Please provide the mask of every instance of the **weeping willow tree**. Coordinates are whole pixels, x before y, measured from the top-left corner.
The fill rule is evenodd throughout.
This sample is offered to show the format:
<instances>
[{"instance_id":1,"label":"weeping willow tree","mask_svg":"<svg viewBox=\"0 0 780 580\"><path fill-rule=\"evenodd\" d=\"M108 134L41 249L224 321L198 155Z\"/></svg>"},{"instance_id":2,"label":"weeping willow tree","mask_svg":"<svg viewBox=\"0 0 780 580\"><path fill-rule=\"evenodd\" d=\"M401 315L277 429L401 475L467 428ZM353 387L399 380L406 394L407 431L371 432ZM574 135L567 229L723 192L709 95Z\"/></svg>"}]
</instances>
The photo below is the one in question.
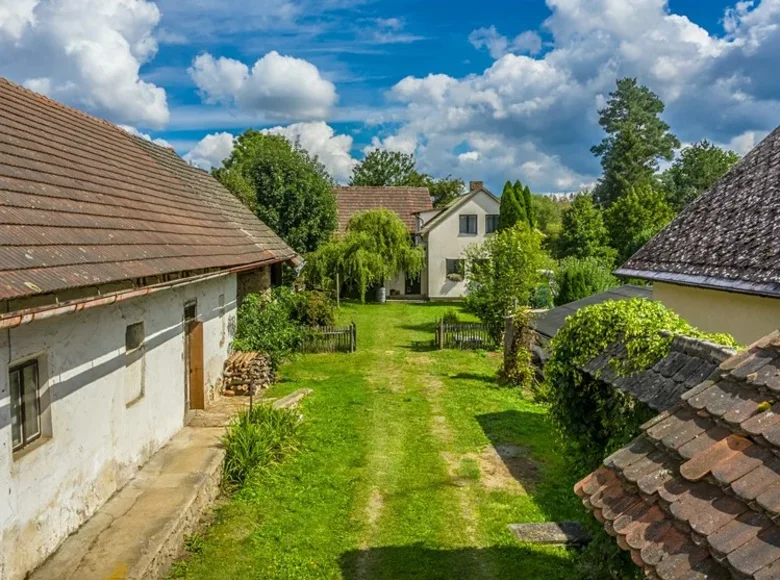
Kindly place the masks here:
<instances>
[{"instance_id":1,"label":"weeping willow tree","mask_svg":"<svg viewBox=\"0 0 780 580\"><path fill-rule=\"evenodd\" d=\"M370 287L381 284L404 271L410 277L420 276L424 257L421 247L414 247L407 227L394 212L384 209L377 209L357 213L350 219L344 236L335 238L307 255L304 275L311 284L323 287L333 287L337 273L341 282L351 290L357 290L363 302Z\"/></svg>"}]
</instances>

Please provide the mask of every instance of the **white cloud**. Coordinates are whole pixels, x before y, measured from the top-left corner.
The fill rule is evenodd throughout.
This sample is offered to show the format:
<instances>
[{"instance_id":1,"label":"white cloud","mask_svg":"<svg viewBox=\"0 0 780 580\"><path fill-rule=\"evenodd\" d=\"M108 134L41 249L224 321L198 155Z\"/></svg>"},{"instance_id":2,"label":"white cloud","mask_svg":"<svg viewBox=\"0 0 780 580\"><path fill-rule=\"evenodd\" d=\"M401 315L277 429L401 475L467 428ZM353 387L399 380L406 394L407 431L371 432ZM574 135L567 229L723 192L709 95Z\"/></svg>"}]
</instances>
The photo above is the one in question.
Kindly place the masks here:
<instances>
[{"instance_id":1,"label":"white cloud","mask_svg":"<svg viewBox=\"0 0 780 580\"><path fill-rule=\"evenodd\" d=\"M0 0L0 66L4 75L55 98L117 122L159 127L168 122L169 116L165 90L139 78L140 66L155 57L157 46L154 32L160 20L160 12L154 3L144 0Z\"/></svg>"},{"instance_id":2,"label":"white cloud","mask_svg":"<svg viewBox=\"0 0 780 580\"><path fill-rule=\"evenodd\" d=\"M223 161L231 154L234 146L235 137L227 132L209 134L195 145L193 149L183 156L187 162L200 168L208 170L212 168L221 166Z\"/></svg>"},{"instance_id":3,"label":"white cloud","mask_svg":"<svg viewBox=\"0 0 780 580\"><path fill-rule=\"evenodd\" d=\"M140 131L136 128L132 126L126 125L119 125L120 128L129 133L135 136L140 137L146 140L154 143L161 146L169 148L173 148L172 144L166 140L161 138L153 138L150 134L144 133Z\"/></svg>"},{"instance_id":4,"label":"white cloud","mask_svg":"<svg viewBox=\"0 0 780 580\"><path fill-rule=\"evenodd\" d=\"M284 136L291 143L297 143L312 156L318 158L336 180L341 183L347 182L357 161L351 155L353 140L352 136L335 133L334 129L324 122L304 122L264 129L260 132ZM196 166L206 169L220 166L223 160L229 156L233 149L235 138L229 133L216 133L205 136L190 152L184 155L184 159Z\"/></svg>"},{"instance_id":5,"label":"white cloud","mask_svg":"<svg viewBox=\"0 0 780 580\"><path fill-rule=\"evenodd\" d=\"M223 57L216 59L208 53L204 53L195 58L189 72L199 89L205 103L229 105L262 114L269 118L286 119L324 119L337 101L335 85L322 77L317 67L306 60L281 55L273 50L256 61L251 70L243 62Z\"/></svg>"},{"instance_id":6,"label":"white cloud","mask_svg":"<svg viewBox=\"0 0 780 580\"><path fill-rule=\"evenodd\" d=\"M374 44L406 44L415 42L423 39L425 37L408 33L404 31L406 25L404 20L399 18L376 18L371 20L372 26L359 30L359 36L368 41Z\"/></svg>"},{"instance_id":7,"label":"white cloud","mask_svg":"<svg viewBox=\"0 0 780 580\"><path fill-rule=\"evenodd\" d=\"M479 49L486 48L493 58L497 59L509 52L526 53L533 55L537 54L541 51L542 45L542 40L538 33L534 31L525 31L510 41L507 37L500 34L494 25L477 29L471 32L469 36L469 41L475 48Z\"/></svg>"},{"instance_id":8,"label":"white cloud","mask_svg":"<svg viewBox=\"0 0 780 580\"><path fill-rule=\"evenodd\" d=\"M475 30L468 39L478 48L486 48L496 60L481 73L459 78L438 74L403 79L392 88L388 97L406 107L403 112L385 120L391 128L376 141L382 145L397 140L413 146L424 170L440 175L455 174L461 166L473 176L494 184L518 177L540 191L573 190L593 183L601 170L588 149L603 137L596 110L604 104L618 77L634 76L661 96L667 106L664 116L682 141L693 142L705 138L717 143L726 143L743 153L780 120L780 77L774 73L780 48L780 0L742 2L726 14L723 33L713 35L684 16L670 12L667 0L546 0L552 13L543 27L552 40L544 54L534 56L542 47L539 33L524 33L511 41L492 27ZM454 151L468 151L466 159Z\"/></svg>"}]
</instances>

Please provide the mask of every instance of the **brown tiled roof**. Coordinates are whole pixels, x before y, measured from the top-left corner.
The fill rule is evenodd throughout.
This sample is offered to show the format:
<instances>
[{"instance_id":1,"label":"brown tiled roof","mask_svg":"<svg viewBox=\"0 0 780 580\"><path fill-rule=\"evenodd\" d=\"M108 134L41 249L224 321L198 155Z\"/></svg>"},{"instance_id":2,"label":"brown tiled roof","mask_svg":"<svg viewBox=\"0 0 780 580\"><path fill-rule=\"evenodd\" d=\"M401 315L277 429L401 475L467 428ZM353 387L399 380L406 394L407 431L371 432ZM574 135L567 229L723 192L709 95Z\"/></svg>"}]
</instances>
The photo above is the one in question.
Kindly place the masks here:
<instances>
[{"instance_id":1,"label":"brown tiled roof","mask_svg":"<svg viewBox=\"0 0 780 580\"><path fill-rule=\"evenodd\" d=\"M349 187L335 187L334 192L337 201L339 232L344 232L351 217L356 213L360 211L383 208L395 212L412 232L416 229L415 216L416 212L433 209L429 189L422 187L373 187L351 186Z\"/></svg>"},{"instance_id":2,"label":"brown tiled roof","mask_svg":"<svg viewBox=\"0 0 780 580\"><path fill-rule=\"evenodd\" d=\"M187 164L172 151L132 136L121 129L0 79L0 300L181 271L239 266L258 262L287 260L295 253L208 174Z\"/></svg>"},{"instance_id":3,"label":"brown tiled roof","mask_svg":"<svg viewBox=\"0 0 780 580\"><path fill-rule=\"evenodd\" d=\"M713 376L683 394L680 402L642 426L642 435L604 461L604 465L577 484L575 491L622 548L629 551L635 563L644 568L650 578L668 580L682 578L749 578L764 580L780 577L780 411L780 333L776 332L723 362Z\"/></svg>"},{"instance_id":4,"label":"brown tiled roof","mask_svg":"<svg viewBox=\"0 0 780 580\"><path fill-rule=\"evenodd\" d=\"M780 152L780 126L767 137L711 188L688 206L661 232L647 243L616 272L621 275L661 281L780 297Z\"/></svg>"}]
</instances>

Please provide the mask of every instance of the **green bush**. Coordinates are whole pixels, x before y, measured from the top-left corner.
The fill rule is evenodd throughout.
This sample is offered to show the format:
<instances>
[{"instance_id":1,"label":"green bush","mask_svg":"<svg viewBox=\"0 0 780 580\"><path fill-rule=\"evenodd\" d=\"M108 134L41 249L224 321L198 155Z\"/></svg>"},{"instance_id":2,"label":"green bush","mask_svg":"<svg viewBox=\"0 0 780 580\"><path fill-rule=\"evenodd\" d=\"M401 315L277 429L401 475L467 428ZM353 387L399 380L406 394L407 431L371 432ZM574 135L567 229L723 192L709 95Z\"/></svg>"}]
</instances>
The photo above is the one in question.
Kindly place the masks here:
<instances>
[{"instance_id":1,"label":"green bush","mask_svg":"<svg viewBox=\"0 0 780 580\"><path fill-rule=\"evenodd\" d=\"M609 346L619 340L626 346L627 356L623 361L611 361L617 373L628 375L644 370L668 354L673 337L660 334L662 330L708 340L731 347L737 346L734 339L727 334L710 334L700 331L658 302L634 298L622 301L610 301L581 309L569 317L550 343L551 355L545 367L545 384L541 392L542 398L551 405L550 414L554 423L563 436L576 462L587 472L598 466L604 457L637 435L639 426L653 415L647 407L616 389L582 372L580 367L600 354Z\"/></svg>"},{"instance_id":2,"label":"green bush","mask_svg":"<svg viewBox=\"0 0 780 580\"><path fill-rule=\"evenodd\" d=\"M558 306L582 299L617 286L621 283L611 273L611 265L605 261L594 257L581 258L569 257L559 261L559 270L557 278L558 292L555 298L555 305Z\"/></svg>"},{"instance_id":3,"label":"green bush","mask_svg":"<svg viewBox=\"0 0 780 580\"><path fill-rule=\"evenodd\" d=\"M542 247L543 234L521 222L510 228L499 231L487 239L484 243L470 246L465 250L468 278L468 294L466 298L466 307L480 318L488 327L495 340L499 342L504 328L505 318L513 308L515 302L521 306L528 305L536 287L545 281L543 271L549 266L551 261Z\"/></svg>"},{"instance_id":4,"label":"green bush","mask_svg":"<svg viewBox=\"0 0 780 580\"><path fill-rule=\"evenodd\" d=\"M453 308L449 308L444 314L442 318L444 323L451 324L456 324L460 322L460 318L457 310Z\"/></svg>"},{"instance_id":5,"label":"green bush","mask_svg":"<svg viewBox=\"0 0 780 580\"><path fill-rule=\"evenodd\" d=\"M293 295L293 310L292 315L293 319L302 325L308 327L334 326L336 322L336 307L334 302L326 293L316 290L300 291Z\"/></svg>"},{"instance_id":6,"label":"green bush","mask_svg":"<svg viewBox=\"0 0 780 580\"><path fill-rule=\"evenodd\" d=\"M531 350L536 340L531 311L527 308L518 308L513 317L513 325L514 331L511 343L504 359L502 367L498 373L498 381L501 386L516 387L532 390L536 387L536 372L532 362L532 355Z\"/></svg>"},{"instance_id":7,"label":"green bush","mask_svg":"<svg viewBox=\"0 0 780 580\"><path fill-rule=\"evenodd\" d=\"M242 410L239 414L228 426L222 440L226 453L222 471L223 485L230 490L242 487L254 473L282 460L284 456L296 448L298 436L299 417L295 411L288 409L276 409L269 405L257 405L250 409Z\"/></svg>"},{"instance_id":8,"label":"green bush","mask_svg":"<svg viewBox=\"0 0 780 580\"><path fill-rule=\"evenodd\" d=\"M293 356L302 346L308 335L308 330L292 317L296 302L295 296L289 288L280 287L261 295L256 294L247 296L238 311L236 332L232 345L234 351L261 352L269 356L272 367L276 369L285 360Z\"/></svg>"}]
</instances>

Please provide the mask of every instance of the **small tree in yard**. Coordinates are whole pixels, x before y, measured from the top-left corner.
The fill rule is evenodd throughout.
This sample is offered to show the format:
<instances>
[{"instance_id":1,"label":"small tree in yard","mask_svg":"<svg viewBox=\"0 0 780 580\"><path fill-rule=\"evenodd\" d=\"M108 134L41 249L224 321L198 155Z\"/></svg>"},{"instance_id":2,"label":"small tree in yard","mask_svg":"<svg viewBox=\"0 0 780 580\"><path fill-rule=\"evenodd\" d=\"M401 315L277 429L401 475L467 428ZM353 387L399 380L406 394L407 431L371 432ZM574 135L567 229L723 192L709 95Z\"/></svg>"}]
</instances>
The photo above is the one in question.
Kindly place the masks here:
<instances>
[{"instance_id":1,"label":"small tree in yard","mask_svg":"<svg viewBox=\"0 0 780 580\"><path fill-rule=\"evenodd\" d=\"M669 223L674 216L674 212L666 202L664 193L647 185L629 188L628 193L616 201L605 213L605 223L610 233L612 247L617 249L619 261L626 260Z\"/></svg>"},{"instance_id":2,"label":"small tree in yard","mask_svg":"<svg viewBox=\"0 0 780 580\"><path fill-rule=\"evenodd\" d=\"M605 226L602 211L593 203L593 198L590 194L584 193L576 196L569 207L562 212L562 226L558 243L558 258L571 257L581 258L594 257L609 262L614 261L616 253L610 246L609 232Z\"/></svg>"},{"instance_id":3,"label":"small tree in yard","mask_svg":"<svg viewBox=\"0 0 780 580\"><path fill-rule=\"evenodd\" d=\"M304 275L311 283L324 287L332 286L337 274L347 287L357 290L363 302L369 287L380 284L403 271L410 277L419 276L423 262L423 250L413 246L407 227L394 212L384 209L377 209L357 213L349 221L346 234L341 238L336 238L307 256Z\"/></svg>"},{"instance_id":4,"label":"small tree in yard","mask_svg":"<svg viewBox=\"0 0 780 580\"><path fill-rule=\"evenodd\" d=\"M527 218L522 197L518 197L515 187L508 181L507 181L502 192L500 202L498 230L504 230L510 228L519 222L526 222Z\"/></svg>"},{"instance_id":5,"label":"small tree in yard","mask_svg":"<svg viewBox=\"0 0 780 580\"><path fill-rule=\"evenodd\" d=\"M466 307L473 312L485 323L496 340L500 340L503 331L505 318L512 309L516 300L519 305L527 305L535 289L544 279L543 270L551 265L551 261L542 248L543 234L529 227L527 223L520 223L511 228L500 231L486 240L483 244L470 246L466 251L468 294L466 300Z\"/></svg>"}]
</instances>

